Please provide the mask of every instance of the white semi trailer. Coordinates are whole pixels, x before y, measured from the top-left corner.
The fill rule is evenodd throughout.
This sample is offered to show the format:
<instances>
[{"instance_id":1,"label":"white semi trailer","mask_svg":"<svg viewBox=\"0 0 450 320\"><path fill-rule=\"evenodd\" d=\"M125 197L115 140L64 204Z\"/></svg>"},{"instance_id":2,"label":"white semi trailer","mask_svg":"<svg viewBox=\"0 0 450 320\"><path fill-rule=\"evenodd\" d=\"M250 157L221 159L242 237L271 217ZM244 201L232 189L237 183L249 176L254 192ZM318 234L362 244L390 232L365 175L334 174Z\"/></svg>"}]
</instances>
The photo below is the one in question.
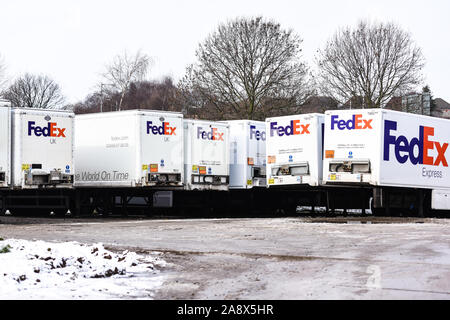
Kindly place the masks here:
<instances>
[{"instance_id":1,"label":"white semi trailer","mask_svg":"<svg viewBox=\"0 0 450 320\"><path fill-rule=\"evenodd\" d=\"M188 190L219 190L224 191L228 190L229 184L229 125L224 123L211 121L184 119L184 155L185 177L185 188Z\"/></svg>"},{"instance_id":2,"label":"white semi trailer","mask_svg":"<svg viewBox=\"0 0 450 320\"><path fill-rule=\"evenodd\" d=\"M110 112L80 115L76 116L75 152L76 168L75 187L122 187L126 188L143 187L183 187L183 117L182 113L145 110L131 110L129 111Z\"/></svg>"},{"instance_id":3,"label":"white semi trailer","mask_svg":"<svg viewBox=\"0 0 450 320\"><path fill-rule=\"evenodd\" d=\"M75 153L76 171L74 184L77 190L77 212L113 213L117 211L126 212L135 208L146 210L150 207L171 207L173 203L173 190L184 189L184 144L183 117L182 113L157 110L126 110L122 111L77 115L75 121Z\"/></svg>"},{"instance_id":4,"label":"white semi trailer","mask_svg":"<svg viewBox=\"0 0 450 320\"><path fill-rule=\"evenodd\" d=\"M8 188L11 183L11 112L10 101L0 100L0 188Z\"/></svg>"},{"instance_id":5,"label":"white semi trailer","mask_svg":"<svg viewBox=\"0 0 450 320\"><path fill-rule=\"evenodd\" d=\"M338 110L325 112L325 130L323 180L324 184L335 186L367 186L374 187L373 206L374 210L385 210L391 208L413 209L423 215L423 210L434 209L449 210L448 203L445 199L450 195L450 170L449 165L450 120L384 109L361 109L359 110Z\"/></svg>"},{"instance_id":6,"label":"white semi trailer","mask_svg":"<svg viewBox=\"0 0 450 320\"><path fill-rule=\"evenodd\" d=\"M255 187L266 187L266 133L265 122L261 121L247 120L233 120L224 122L230 126L230 180L230 189L251 189Z\"/></svg>"},{"instance_id":7,"label":"white semi trailer","mask_svg":"<svg viewBox=\"0 0 450 320\"><path fill-rule=\"evenodd\" d=\"M74 148L73 138L74 116L72 112L63 111L19 108L13 108L11 111L12 137L11 135L12 149L12 186L15 188L39 188L43 187L52 188L72 188L73 184L74 164L73 152Z\"/></svg>"},{"instance_id":8,"label":"white semi trailer","mask_svg":"<svg viewBox=\"0 0 450 320\"><path fill-rule=\"evenodd\" d=\"M11 108L9 101L0 101L0 172L1 204L0 208L2 212L9 210L15 213L38 208L43 210L50 209L54 211L68 211L71 205L70 200L73 187L74 163L73 154L74 146L73 142L74 116L73 112L42 109L22 108Z\"/></svg>"},{"instance_id":9,"label":"white semi trailer","mask_svg":"<svg viewBox=\"0 0 450 320\"><path fill-rule=\"evenodd\" d=\"M322 182L322 158L323 136L323 128L324 116L321 114L302 114L269 118L266 121L267 184L269 187L292 185L300 185L319 186Z\"/></svg>"}]
</instances>

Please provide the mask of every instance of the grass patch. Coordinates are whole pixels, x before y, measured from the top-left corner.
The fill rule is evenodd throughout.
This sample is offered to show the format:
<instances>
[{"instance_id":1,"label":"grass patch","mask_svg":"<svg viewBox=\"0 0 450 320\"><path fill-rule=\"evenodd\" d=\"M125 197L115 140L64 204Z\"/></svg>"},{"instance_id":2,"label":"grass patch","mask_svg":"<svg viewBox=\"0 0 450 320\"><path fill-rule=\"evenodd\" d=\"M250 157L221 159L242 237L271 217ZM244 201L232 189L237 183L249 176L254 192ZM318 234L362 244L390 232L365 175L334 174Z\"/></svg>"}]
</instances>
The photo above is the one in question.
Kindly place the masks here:
<instances>
[{"instance_id":1,"label":"grass patch","mask_svg":"<svg viewBox=\"0 0 450 320\"><path fill-rule=\"evenodd\" d=\"M0 248L0 253L7 253L11 251L9 250L13 248L8 244L9 245L4 246L1 250Z\"/></svg>"}]
</instances>

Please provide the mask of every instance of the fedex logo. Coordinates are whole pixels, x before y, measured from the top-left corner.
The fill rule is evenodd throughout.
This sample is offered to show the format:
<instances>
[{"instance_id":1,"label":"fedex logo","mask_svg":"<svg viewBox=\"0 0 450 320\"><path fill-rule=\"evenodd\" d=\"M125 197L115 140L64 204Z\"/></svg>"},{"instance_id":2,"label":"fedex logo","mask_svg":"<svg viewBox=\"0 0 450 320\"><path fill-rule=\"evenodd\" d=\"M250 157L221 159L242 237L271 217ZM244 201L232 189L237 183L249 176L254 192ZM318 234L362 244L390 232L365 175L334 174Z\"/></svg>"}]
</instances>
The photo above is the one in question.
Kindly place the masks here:
<instances>
[{"instance_id":1,"label":"fedex logo","mask_svg":"<svg viewBox=\"0 0 450 320\"><path fill-rule=\"evenodd\" d=\"M426 165L438 166L441 164L445 167L449 167L445 155L445 153L449 144L444 142L443 144L429 139L434 136L434 127L419 126L419 132L418 137L415 137L409 140L403 135L395 136L392 132L397 130L397 122L395 121L385 120L384 135L384 152L383 159L388 162L390 158L390 145L394 145L394 151L396 159L400 163L404 163L409 159L413 165L421 164ZM429 155L429 151L436 149L437 154L436 159ZM414 153L415 146L418 151L417 157Z\"/></svg>"},{"instance_id":2,"label":"fedex logo","mask_svg":"<svg viewBox=\"0 0 450 320\"><path fill-rule=\"evenodd\" d=\"M266 139L266 135L265 131L262 131L256 130L256 126L252 125L250 127L250 139L255 139L259 141L260 140L265 141Z\"/></svg>"},{"instance_id":3,"label":"fedex logo","mask_svg":"<svg viewBox=\"0 0 450 320\"><path fill-rule=\"evenodd\" d=\"M331 130L334 130L336 125L339 130L349 129L347 130L362 129L372 129L371 123L373 119L364 119L362 118L362 114L355 114L354 116L353 114L351 119L347 121L343 120L337 120L339 119L339 115L332 115L331 118Z\"/></svg>"},{"instance_id":4,"label":"fedex logo","mask_svg":"<svg viewBox=\"0 0 450 320\"><path fill-rule=\"evenodd\" d=\"M270 136L274 136L275 131L279 136L287 135L285 136L304 134L310 134L309 129L310 124L300 124L300 120L291 120L289 125L284 127L282 126L277 126L277 122L271 122L270 125Z\"/></svg>"},{"instance_id":5,"label":"fedex logo","mask_svg":"<svg viewBox=\"0 0 450 320\"><path fill-rule=\"evenodd\" d=\"M169 122L162 122L162 125L160 126L154 125L153 126L152 121L147 121L147 134L150 134L150 132L155 135L176 135L175 131L176 129L176 127L170 127Z\"/></svg>"},{"instance_id":6,"label":"fedex logo","mask_svg":"<svg viewBox=\"0 0 450 320\"><path fill-rule=\"evenodd\" d=\"M207 132L208 131L203 131L203 129L202 127L198 127L197 132L197 139L210 140L215 140L224 141L223 138L224 132L221 133L217 131L217 128L211 128L211 131Z\"/></svg>"},{"instance_id":7,"label":"fedex logo","mask_svg":"<svg viewBox=\"0 0 450 320\"><path fill-rule=\"evenodd\" d=\"M48 122L48 125L45 127L36 126L34 121L28 121L28 136L31 136L33 133L35 136L52 137L61 137L65 138L65 132L66 128L58 128L56 122Z\"/></svg>"}]
</instances>

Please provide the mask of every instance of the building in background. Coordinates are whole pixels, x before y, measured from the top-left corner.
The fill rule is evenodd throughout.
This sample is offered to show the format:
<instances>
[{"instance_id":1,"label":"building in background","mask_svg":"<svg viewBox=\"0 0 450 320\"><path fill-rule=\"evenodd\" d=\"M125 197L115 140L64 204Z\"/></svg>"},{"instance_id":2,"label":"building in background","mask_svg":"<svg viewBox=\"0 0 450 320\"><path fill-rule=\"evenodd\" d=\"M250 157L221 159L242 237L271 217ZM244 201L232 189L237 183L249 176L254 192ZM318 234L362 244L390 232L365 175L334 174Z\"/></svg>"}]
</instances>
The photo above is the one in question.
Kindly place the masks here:
<instances>
[{"instance_id":1,"label":"building in background","mask_svg":"<svg viewBox=\"0 0 450 320\"><path fill-rule=\"evenodd\" d=\"M450 103L449 103L444 100L440 98L437 98L433 100L434 103L431 109L431 116L443 118L450 119Z\"/></svg>"},{"instance_id":2,"label":"building in background","mask_svg":"<svg viewBox=\"0 0 450 320\"><path fill-rule=\"evenodd\" d=\"M411 113L430 116L431 114L431 94L428 90L421 93L410 93L402 96L401 103L401 111Z\"/></svg>"},{"instance_id":3,"label":"building in background","mask_svg":"<svg viewBox=\"0 0 450 320\"><path fill-rule=\"evenodd\" d=\"M422 93L412 92L400 97L394 97L386 104L385 108L388 109L424 115L443 118L450 119L450 104L441 98L433 99L429 90L428 87L425 87Z\"/></svg>"},{"instance_id":4,"label":"building in background","mask_svg":"<svg viewBox=\"0 0 450 320\"><path fill-rule=\"evenodd\" d=\"M450 119L450 104L441 98L432 99L433 98L427 86L422 93L412 92L402 96L398 96L391 98L384 108L399 111L449 119ZM340 105L330 97L324 96L311 96L299 109L299 114L312 113L323 113L327 110L346 109L358 109L363 108L363 101L362 97L355 97L351 99L344 104Z\"/></svg>"}]
</instances>

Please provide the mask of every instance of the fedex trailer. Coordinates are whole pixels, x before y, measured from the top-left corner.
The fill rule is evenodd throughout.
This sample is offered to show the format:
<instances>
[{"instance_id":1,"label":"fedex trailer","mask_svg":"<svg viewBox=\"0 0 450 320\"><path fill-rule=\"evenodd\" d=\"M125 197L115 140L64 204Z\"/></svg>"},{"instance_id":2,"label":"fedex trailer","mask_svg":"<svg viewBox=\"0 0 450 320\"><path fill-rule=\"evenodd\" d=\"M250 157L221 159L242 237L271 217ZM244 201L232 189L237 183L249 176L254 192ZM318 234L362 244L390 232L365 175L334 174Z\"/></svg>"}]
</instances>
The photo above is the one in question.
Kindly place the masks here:
<instances>
[{"instance_id":1,"label":"fedex trailer","mask_svg":"<svg viewBox=\"0 0 450 320\"><path fill-rule=\"evenodd\" d=\"M88 213L109 214L117 212L124 214L128 212L147 212L150 208L172 206L173 200L173 190L182 189L184 185L183 164L184 149L183 144L183 117L182 113L157 110L128 110L81 115L77 115L75 121L76 130L75 143L76 150L75 154L76 168L75 178L77 213Z\"/></svg>"},{"instance_id":2,"label":"fedex trailer","mask_svg":"<svg viewBox=\"0 0 450 320\"><path fill-rule=\"evenodd\" d=\"M228 190L229 182L229 125L224 123L209 121L184 119L184 154L185 190L215 190L224 191Z\"/></svg>"},{"instance_id":3,"label":"fedex trailer","mask_svg":"<svg viewBox=\"0 0 450 320\"><path fill-rule=\"evenodd\" d=\"M137 188L142 187L183 187L183 117L182 113L147 110L130 110L124 111L77 115L75 121L76 130L75 141L76 150L75 154L76 166L75 187Z\"/></svg>"},{"instance_id":4,"label":"fedex trailer","mask_svg":"<svg viewBox=\"0 0 450 320\"><path fill-rule=\"evenodd\" d=\"M266 180L268 192L257 200L270 210L282 213L295 214L298 206L308 206L314 212L317 206L326 206L326 191L321 187L322 177L322 164L323 130L324 115L315 113L301 114L268 118L266 120Z\"/></svg>"},{"instance_id":5,"label":"fedex trailer","mask_svg":"<svg viewBox=\"0 0 450 320\"><path fill-rule=\"evenodd\" d=\"M229 189L250 189L254 187L266 187L266 133L265 122L261 121L241 120L225 121L230 127L230 174Z\"/></svg>"},{"instance_id":6,"label":"fedex trailer","mask_svg":"<svg viewBox=\"0 0 450 320\"><path fill-rule=\"evenodd\" d=\"M9 102L0 100L0 187L18 189L57 188L72 188L74 171L73 164L73 126L74 116L73 112L25 108L11 108Z\"/></svg>"},{"instance_id":7,"label":"fedex trailer","mask_svg":"<svg viewBox=\"0 0 450 320\"><path fill-rule=\"evenodd\" d=\"M11 182L11 118L10 114L11 112L10 101L0 100L0 188L6 188L10 186Z\"/></svg>"},{"instance_id":8,"label":"fedex trailer","mask_svg":"<svg viewBox=\"0 0 450 320\"><path fill-rule=\"evenodd\" d=\"M12 144L12 187L17 188L72 188L73 184L74 164L73 152L74 146L73 142L74 114L71 112L65 111L19 108L13 108L11 112L12 136L11 140Z\"/></svg>"},{"instance_id":9,"label":"fedex trailer","mask_svg":"<svg viewBox=\"0 0 450 320\"><path fill-rule=\"evenodd\" d=\"M374 209L405 208L413 209L423 215L423 209L430 209L433 194L440 195L450 190L450 170L448 166L450 133L450 120L384 109L362 109L360 110L342 110L326 111L325 116L325 131L323 181L328 185L368 186L373 187L373 193L372 204ZM440 192L432 192L433 189L445 190ZM440 200L439 204L446 203Z\"/></svg>"},{"instance_id":10,"label":"fedex trailer","mask_svg":"<svg viewBox=\"0 0 450 320\"><path fill-rule=\"evenodd\" d=\"M292 185L300 185L319 186L322 181L322 157L323 129L324 115L320 114L302 114L289 116L275 117L266 119L266 127L267 163L266 168L267 184L269 187Z\"/></svg>"},{"instance_id":11,"label":"fedex trailer","mask_svg":"<svg viewBox=\"0 0 450 320\"><path fill-rule=\"evenodd\" d=\"M8 210L14 214L30 214L44 210L49 213L65 213L71 208L72 202L74 168L73 153L73 131L74 113L65 111L25 108L12 108L8 101L0 101L0 108L0 214Z\"/></svg>"}]
</instances>

